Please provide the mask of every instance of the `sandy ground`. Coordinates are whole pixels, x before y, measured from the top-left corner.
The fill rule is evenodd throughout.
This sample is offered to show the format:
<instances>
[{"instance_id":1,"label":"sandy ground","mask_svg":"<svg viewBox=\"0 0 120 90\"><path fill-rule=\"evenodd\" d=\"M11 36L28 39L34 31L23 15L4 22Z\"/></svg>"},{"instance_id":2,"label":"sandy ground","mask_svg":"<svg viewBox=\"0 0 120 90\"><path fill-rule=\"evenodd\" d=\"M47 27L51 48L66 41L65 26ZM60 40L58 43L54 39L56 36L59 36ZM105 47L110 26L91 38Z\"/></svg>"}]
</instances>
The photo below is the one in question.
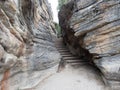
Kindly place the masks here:
<instances>
[{"instance_id":1,"label":"sandy ground","mask_svg":"<svg viewBox=\"0 0 120 90\"><path fill-rule=\"evenodd\" d=\"M39 85L35 88L31 90L110 90L106 88L97 70L96 70L92 67L88 65L86 65L73 67L72 68L69 64L65 69L58 73L56 73L48 77L41 82L40 81Z\"/></svg>"}]
</instances>

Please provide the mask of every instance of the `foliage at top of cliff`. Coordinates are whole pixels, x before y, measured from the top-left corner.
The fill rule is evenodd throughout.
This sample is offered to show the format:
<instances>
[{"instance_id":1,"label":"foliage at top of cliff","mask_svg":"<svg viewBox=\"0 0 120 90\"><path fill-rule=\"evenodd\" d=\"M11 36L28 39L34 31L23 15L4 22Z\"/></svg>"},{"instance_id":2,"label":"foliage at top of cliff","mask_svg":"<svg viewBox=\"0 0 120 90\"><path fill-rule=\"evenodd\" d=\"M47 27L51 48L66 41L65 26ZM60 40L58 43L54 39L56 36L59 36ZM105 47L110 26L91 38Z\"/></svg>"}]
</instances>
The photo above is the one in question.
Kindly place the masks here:
<instances>
[{"instance_id":1,"label":"foliage at top of cliff","mask_svg":"<svg viewBox=\"0 0 120 90\"><path fill-rule=\"evenodd\" d=\"M61 7L61 6L71 0L58 0L58 11Z\"/></svg>"}]
</instances>

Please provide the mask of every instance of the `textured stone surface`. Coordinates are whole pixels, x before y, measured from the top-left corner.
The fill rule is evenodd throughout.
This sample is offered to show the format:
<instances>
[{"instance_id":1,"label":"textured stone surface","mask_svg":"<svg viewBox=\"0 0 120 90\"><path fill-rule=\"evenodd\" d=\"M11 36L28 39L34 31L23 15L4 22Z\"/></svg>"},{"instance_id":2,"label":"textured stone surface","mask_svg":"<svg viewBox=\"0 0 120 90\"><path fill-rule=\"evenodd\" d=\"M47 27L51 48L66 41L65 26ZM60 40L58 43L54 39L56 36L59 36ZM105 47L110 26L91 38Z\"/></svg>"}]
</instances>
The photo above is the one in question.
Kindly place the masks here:
<instances>
[{"instance_id":1,"label":"textured stone surface","mask_svg":"<svg viewBox=\"0 0 120 90\"><path fill-rule=\"evenodd\" d=\"M120 89L119 85L120 81L120 61L119 57L120 51L120 4L120 0L75 0L74 2L72 1L71 0L73 8L68 7L71 4L69 3L67 4L62 7L59 13L60 25L62 29L63 33L64 40L69 47L71 51L73 51L80 55L80 56L84 56L88 58L93 61L96 65L101 71L106 79L108 84L114 89ZM71 12L68 17L69 17L70 18L65 18L68 16L65 16L63 15L68 13ZM66 10L62 8L66 8L67 6L68 8Z\"/></svg>"},{"instance_id":2,"label":"textured stone surface","mask_svg":"<svg viewBox=\"0 0 120 90\"><path fill-rule=\"evenodd\" d=\"M60 55L59 54L54 46L55 33L54 32L54 26L52 18L52 14L50 5L47 0L0 0L0 82L0 89L3 90L18 90L21 86L23 90L25 86L29 86L26 88L30 88L38 83L39 80L43 73L39 73L40 70L44 70L54 66L58 63L60 59Z\"/></svg>"}]
</instances>

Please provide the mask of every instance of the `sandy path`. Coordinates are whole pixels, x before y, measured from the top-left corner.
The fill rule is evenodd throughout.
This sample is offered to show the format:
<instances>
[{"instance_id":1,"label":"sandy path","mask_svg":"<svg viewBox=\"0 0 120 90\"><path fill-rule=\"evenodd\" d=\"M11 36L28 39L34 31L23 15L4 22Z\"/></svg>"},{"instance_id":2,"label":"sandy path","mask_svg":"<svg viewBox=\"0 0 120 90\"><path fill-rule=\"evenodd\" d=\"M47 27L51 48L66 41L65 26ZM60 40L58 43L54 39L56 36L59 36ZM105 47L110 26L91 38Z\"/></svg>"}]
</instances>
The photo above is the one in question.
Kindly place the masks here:
<instances>
[{"instance_id":1,"label":"sandy path","mask_svg":"<svg viewBox=\"0 0 120 90\"><path fill-rule=\"evenodd\" d=\"M45 79L35 88L31 90L106 90L101 78L100 79L99 74L93 67L84 65L82 66L75 67L67 66L66 67L63 71L59 72L61 73L56 73L48 78Z\"/></svg>"}]
</instances>

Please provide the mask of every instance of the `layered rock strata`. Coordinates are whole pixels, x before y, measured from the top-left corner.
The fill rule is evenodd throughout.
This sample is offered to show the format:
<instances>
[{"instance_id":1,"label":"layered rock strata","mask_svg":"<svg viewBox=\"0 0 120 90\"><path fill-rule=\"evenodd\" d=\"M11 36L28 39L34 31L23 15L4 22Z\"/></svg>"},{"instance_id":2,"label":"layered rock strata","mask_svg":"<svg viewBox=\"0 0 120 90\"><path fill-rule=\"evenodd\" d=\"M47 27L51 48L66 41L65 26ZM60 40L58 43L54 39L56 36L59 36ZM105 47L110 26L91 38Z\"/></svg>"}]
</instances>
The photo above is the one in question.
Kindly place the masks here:
<instances>
[{"instance_id":1,"label":"layered rock strata","mask_svg":"<svg viewBox=\"0 0 120 90\"><path fill-rule=\"evenodd\" d=\"M63 5L59 13L60 26L61 26L65 44L67 45L73 54L78 55L82 58L86 58L86 59L90 60L95 63L95 65L99 68L103 75L107 84L113 89L118 90L120 89L119 85L120 83L120 0L70 0L72 1L68 3L64 5Z\"/></svg>"},{"instance_id":2,"label":"layered rock strata","mask_svg":"<svg viewBox=\"0 0 120 90\"><path fill-rule=\"evenodd\" d=\"M50 5L47 0L0 0L0 82L1 80L0 85L1 90L17 90L21 88L24 89L24 87L29 88L36 85L41 77L41 73L39 73L40 70L44 70L54 66L59 62L60 58L60 56L56 49L53 42L55 37L55 32Z\"/></svg>"}]
</instances>

